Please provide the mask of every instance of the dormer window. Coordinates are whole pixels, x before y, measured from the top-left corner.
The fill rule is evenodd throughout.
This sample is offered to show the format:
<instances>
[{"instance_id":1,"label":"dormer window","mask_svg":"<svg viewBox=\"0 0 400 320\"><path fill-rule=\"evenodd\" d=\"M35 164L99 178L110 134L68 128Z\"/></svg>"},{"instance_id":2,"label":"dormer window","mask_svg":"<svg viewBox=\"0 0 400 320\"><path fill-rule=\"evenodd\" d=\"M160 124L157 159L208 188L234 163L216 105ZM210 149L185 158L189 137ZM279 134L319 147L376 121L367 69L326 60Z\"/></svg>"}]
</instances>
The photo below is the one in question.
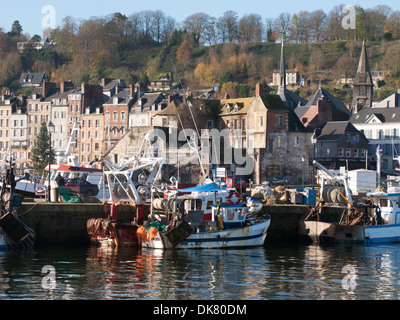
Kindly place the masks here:
<instances>
[{"instance_id":1,"label":"dormer window","mask_svg":"<svg viewBox=\"0 0 400 320\"><path fill-rule=\"evenodd\" d=\"M114 104L118 104L118 97L114 97L113 102Z\"/></svg>"},{"instance_id":2,"label":"dormer window","mask_svg":"<svg viewBox=\"0 0 400 320\"><path fill-rule=\"evenodd\" d=\"M228 103L226 106L226 113L230 113L231 111L230 105Z\"/></svg>"},{"instance_id":3,"label":"dormer window","mask_svg":"<svg viewBox=\"0 0 400 320\"><path fill-rule=\"evenodd\" d=\"M234 107L234 112L237 113L238 111L238 106L236 103Z\"/></svg>"}]
</instances>

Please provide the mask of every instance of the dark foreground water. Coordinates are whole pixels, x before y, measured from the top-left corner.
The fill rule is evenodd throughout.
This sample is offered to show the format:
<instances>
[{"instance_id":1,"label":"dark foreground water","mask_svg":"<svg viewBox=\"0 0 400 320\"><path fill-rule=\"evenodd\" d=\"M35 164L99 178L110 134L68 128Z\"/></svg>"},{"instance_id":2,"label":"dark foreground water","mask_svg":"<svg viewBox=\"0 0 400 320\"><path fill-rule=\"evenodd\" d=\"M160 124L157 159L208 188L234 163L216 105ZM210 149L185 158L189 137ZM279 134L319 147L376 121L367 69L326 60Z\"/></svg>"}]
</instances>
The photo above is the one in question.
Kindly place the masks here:
<instances>
[{"instance_id":1,"label":"dark foreground water","mask_svg":"<svg viewBox=\"0 0 400 320\"><path fill-rule=\"evenodd\" d=\"M263 300L267 299L294 300L325 299L332 300L353 299L357 300L386 299L400 299L400 245L363 246L322 248L318 246L289 246L270 245L265 248L256 248L241 250L213 250L175 251L165 252L149 250L105 250L97 248L52 248L36 249L30 252L0 252L0 299L7 300L21 299L82 300L130 299L207 300Z\"/></svg>"}]
</instances>

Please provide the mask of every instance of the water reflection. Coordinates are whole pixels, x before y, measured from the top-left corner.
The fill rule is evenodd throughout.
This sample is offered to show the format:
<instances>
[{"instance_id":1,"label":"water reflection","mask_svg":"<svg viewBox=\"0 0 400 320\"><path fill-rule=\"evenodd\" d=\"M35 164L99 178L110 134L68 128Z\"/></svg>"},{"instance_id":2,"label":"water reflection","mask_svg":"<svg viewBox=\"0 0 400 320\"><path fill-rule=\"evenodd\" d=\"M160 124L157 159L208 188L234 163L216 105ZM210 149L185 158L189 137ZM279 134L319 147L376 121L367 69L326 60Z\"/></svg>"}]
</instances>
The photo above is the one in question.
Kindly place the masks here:
<instances>
[{"instance_id":1,"label":"water reflection","mask_svg":"<svg viewBox=\"0 0 400 320\"><path fill-rule=\"evenodd\" d=\"M130 249L70 248L41 249L30 252L0 252L0 298L5 299L142 299L194 300L285 299L339 299L399 299L400 279L400 245L338 247L302 246L274 246L241 250L182 250L170 251ZM43 280L50 275L42 270L46 266L53 266L55 271L55 286L50 288L43 285ZM351 275L343 271L347 265L354 269L354 287L350 288L343 287L343 280Z\"/></svg>"}]
</instances>

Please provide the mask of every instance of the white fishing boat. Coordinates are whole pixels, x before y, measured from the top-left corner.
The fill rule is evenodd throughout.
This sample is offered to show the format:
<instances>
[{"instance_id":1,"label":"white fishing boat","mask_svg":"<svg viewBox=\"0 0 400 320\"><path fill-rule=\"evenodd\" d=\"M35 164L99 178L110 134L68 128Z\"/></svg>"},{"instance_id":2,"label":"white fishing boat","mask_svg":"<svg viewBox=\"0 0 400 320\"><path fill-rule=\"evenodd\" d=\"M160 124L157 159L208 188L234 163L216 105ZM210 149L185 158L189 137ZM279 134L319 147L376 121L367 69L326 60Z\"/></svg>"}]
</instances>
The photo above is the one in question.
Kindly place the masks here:
<instances>
[{"instance_id":1,"label":"white fishing boat","mask_svg":"<svg viewBox=\"0 0 400 320\"><path fill-rule=\"evenodd\" d=\"M369 193L362 200L355 204L347 186L347 178L343 179L346 192L340 196L348 202L340 218L333 221L325 217L323 213L323 207L317 208L301 223L299 228L300 236L318 243L335 242L358 243L367 244L400 242L400 192L377 192ZM327 169L315 162L323 171L330 173ZM332 174L331 178L336 178Z\"/></svg>"},{"instance_id":2,"label":"white fishing boat","mask_svg":"<svg viewBox=\"0 0 400 320\"><path fill-rule=\"evenodd\" d=\"M211 205L211 218L204 219L204 212L198 208L191 208L199 210L185 210L181 205L181 214L177 213L169 219L159 219L160 215L156 212L152 212L150 216L150 222L140 227L137 232L140 245L145 248L164 249L180 249L221 248L242 247L263 246L270 223L270 215L258 215L262 208L262 203L258 200L249 198L246 204L233 200L233 204L228 202ZM217 199L217 193L224 189L212 183L187 189L178 189L179 192L189 191L192 195L195 192L204 193L215 192L214 199ZM177 197L176 196L175 209L179 206ZM184 204L187 199L180 203Z\"/></svg>"}]
</instances>

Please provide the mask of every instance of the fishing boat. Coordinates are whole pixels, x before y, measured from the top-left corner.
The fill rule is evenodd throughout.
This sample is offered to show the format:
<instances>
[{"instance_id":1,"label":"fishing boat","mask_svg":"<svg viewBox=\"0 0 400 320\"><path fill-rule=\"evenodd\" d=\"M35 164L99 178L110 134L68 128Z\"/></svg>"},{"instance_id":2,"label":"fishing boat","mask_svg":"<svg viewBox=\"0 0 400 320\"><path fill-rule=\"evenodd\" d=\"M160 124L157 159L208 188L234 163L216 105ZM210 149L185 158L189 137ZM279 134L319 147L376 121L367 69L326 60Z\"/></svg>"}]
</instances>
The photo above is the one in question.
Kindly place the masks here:
<instances>
[{"instance_id":1,"label":"fishing boat","mask_svg":"<svg viewBox=\"0 0 400 320\"><path fill-rule=\"evenodd\" d=\"M148 223L140 227L137 231L140 245L145 248L162 249L180 249L221 248L242 247L263 246L270 223L270 215L265 215L258 216L262 206L261 202L255 199L248 198L247 204L230 198L231 202L220 203L211 205L211 217L204 218L204 211L195 209L201 209L201 207L184 210L184 203L189 200L180 201L176 195L176 200L173 202L175 207L171 216L167 218L162 214L152 210ZM217 199L217 193L226 190L213 183L203 185L191 188L176 190L179 192L189 192L193 195L194 192L205 193L214 192L214 200Z\"/></svg>"},{"instance_id":2,"label":"fishing boat","mask_svg":"<svg viewBox=\"0 0 400 320\"><path fill-rule=\"evenodd\" d=\"M109 197L105 204L108 214L107 218L89 219L87 222L87 229L91 242L98 246L105 247L138 247L137 228L144 223L144 207L145 203L150 197L150 189L154 186L160 175L163 166L166 159L161 157L154 157L151 145L151 135L149 132L145 137L140 149L137 155L119 164L114 165L105 159L103 159L104 165L104 169L103 173L109 190ZM136 213L135 217L130 221L123 221L118 215L118 206L127 205L133 208Z\"/></svg>"},{"instance_id":3,"label":"fishing boat","mask_svg":"<svg viewBox=\"0 0 400 320\"><path fill-rule=\"evenodd\" d=\"M22 205L22 198L16 194L15 189L17 183L23 179L28 179L30 175L17 179L15 179L13 158L9 153L9 160L6 159L7 167L5 176L1 178L0 197L0 250L9 249L29 249L33 247L36 235L34 231L18 218L17 213L17 209Z\"/></svg>"},{"instance_id":4,"label":"fishing boat","mask_svg":"<svg viewBox=\"0 0 400 320\"><path fill-rule=\"evenodd\" d=\"M372 192L368 194L356 203L353 201L352 196L347 183L347 177L341 178L344 183L344 188L340 190L336 187L339 197L347 203L343 208L343 214L339 217L334 217L324 214L324 204L321 203L311 211L309 215L300 224L299 233L302 238L318 243L334 243L338 242L370 244L400 242L400 192ZM316 161L314 163L333 180L340 180L334 175Z\"/></svg>"}]
</instances>

